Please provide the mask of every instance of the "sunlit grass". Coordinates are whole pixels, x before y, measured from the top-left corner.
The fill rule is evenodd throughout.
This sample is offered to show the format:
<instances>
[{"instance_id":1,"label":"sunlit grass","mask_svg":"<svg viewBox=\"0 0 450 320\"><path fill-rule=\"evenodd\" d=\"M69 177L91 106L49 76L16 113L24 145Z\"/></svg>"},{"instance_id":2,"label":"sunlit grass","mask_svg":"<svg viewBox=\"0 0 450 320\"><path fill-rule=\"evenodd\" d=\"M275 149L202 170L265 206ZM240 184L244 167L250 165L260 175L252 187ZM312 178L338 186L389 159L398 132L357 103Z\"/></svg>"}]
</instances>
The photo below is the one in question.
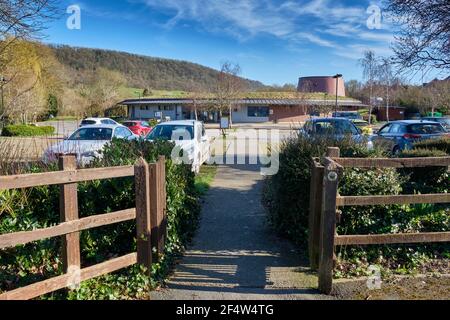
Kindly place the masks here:
<instances>
[{"instance_id":1,"label":"sunlit grass","mask_svg":"<svg viewBox=\"0 0 450 320\"><path fill-rule=\"evenodd\" d=\"M213 181L217 171L217 167L216 166L212 166L204 165L201 169L199 174L196 176L195 181L195 186L196 190L199 195L204 195L209 189L212 182Z\"/></svg>"}]
</instances>

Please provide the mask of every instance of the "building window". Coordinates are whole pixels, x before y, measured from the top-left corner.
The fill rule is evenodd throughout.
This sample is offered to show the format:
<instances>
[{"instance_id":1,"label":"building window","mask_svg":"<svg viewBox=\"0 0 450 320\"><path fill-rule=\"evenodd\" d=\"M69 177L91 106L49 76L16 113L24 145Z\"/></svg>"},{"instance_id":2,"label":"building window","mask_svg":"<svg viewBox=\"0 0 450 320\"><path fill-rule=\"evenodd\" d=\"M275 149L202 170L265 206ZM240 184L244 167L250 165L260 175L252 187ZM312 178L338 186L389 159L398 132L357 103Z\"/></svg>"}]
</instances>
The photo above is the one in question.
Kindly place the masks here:
<instances>
[{"instance_id":1,"label":"building window","mask_svg":"<svg viewBox=\"0 0 450 320\"><path fill-rule=\"evenodd\" d=\"M148 111L149 110L149 106L142 106L141 105L140 110L147 110Z\"/></svg>"},{"instance_id":2,"label":"building window","mask_svg":"<svg viewBox=\"0 0 450 320\"><path fill-rule=\"evenodd\" d=\"M255 107L251 106L253 107L248 107L248 117L268 117L269 115L269 107Z\"/></svg>"}]
</instances>

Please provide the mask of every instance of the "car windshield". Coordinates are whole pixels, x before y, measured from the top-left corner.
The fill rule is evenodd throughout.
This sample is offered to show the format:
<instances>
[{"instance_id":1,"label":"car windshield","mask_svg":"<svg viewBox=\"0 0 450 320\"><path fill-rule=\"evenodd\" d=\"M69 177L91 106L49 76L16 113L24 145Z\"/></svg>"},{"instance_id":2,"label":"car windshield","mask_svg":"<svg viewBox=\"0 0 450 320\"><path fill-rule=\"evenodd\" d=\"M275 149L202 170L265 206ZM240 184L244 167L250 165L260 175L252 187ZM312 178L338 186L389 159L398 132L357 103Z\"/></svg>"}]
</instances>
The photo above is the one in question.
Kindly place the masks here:
<instances>
[{"instance_id":1,"label":"car windshield","mask_svg":"<svg viewBox=\"0 0 450 320\"><path fill-rule=\"evenodd\" d=\"M408 127L408 131L409 133L418 134L437 134L445 132L445 129L439 124L414 124L409 126Z\"/></svg>"},{"instance_id":2,"label":"car windshield","mask_svg":"<svg viewBox=\"0 0 450 320\"><path fill-rule=\"evenodd\" d=\"M193 140L194 136L193 131L193 126L185 125L160 125L155 127L151 133L147 137L147 139L152 140L160 139L165 140L179 141L182 140Z\"/></svg>"},{"instance_id":3,"label":"car windshield","mask_svg":"<svg viewBox=\"0 0 450 320\"><path fill-rule=\"evenodd\" d=\"M320 135L337 135L335 134L344 135L348 134L352 135L358 133L358 131L352 123L345 121L317 121L313 123L313 133Z\"/></svg>"},{"instance_id":4,"label":"car windshield","mask_svg":"<svg viewBox=\"0 0 450 320\"><path fill-rule=\"evenodd\" d=\"M112 138L112 134L113 130L109 128L84 128L77 130L75 133L70 136L69 140L76 141L98 140L111 140Z\"/></svg>"},{"instance_id":5,"label":"car windshield","mask_svg":"<svg viewBox=\"0 0 450 320\"><path fill-rule=\"evenodd\" d=\"M94 120L83 120L81 123L81 125L91 125L96 124L96 121Z\"/></svg>"}]
</instances>

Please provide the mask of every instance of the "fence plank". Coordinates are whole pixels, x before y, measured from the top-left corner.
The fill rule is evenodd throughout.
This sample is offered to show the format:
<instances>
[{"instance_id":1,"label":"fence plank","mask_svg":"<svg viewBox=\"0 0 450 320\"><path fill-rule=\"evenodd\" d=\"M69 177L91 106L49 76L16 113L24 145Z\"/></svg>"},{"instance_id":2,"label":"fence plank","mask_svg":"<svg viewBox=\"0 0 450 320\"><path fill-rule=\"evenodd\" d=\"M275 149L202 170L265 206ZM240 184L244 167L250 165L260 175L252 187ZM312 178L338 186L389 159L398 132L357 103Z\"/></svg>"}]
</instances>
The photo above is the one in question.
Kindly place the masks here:
<instances>
[{"instance_id":1,"label":"fence plank","mask_svg":"<svg viewBox=\"0 0 450 320\"><path fill-rule=\"evenodd\" d=\"M52 172L29 174L5 176L0 176L0 190L4 190L26 188L41 186L75 183L86 181L99 180L133 176L134 174L134 166L122 166L120 167L98 168L92 169L70 170L63 172L55 171L57 172Z\"/></svg>"},{"instance_id":2,"label":"fence plank","mask_svg":"<svg viewBox=\"0 0 450 320\"><path fill-rule=\"evenodd\" d=\"M55 226L31 231L17 232L8 234L0 235L0 249L22 245L35 241L81 231L103 226L105 226L135 219L136 215L136 209L129 209L121 211L106 214L102 214L88 217L73 221L65 222Z\"/></svg>"},{"instance_id":3,"label":"fence plank","mask_svg":"<svg viewBox=\"0 0 450 320\"><path fill-rule=\"evenodd\" d=\"M333 266L334 262L334 242L336 223L336 201L338 189L338 167L335 162L326 157L324 162L323 195L323 201L321 219L320 255L319 274L319 290L326 294L330 294L332 289Z\"/></svg>"},{"instance_id":4,"label":"fence plank","mask_svg":"<svg viewBox=\"0 0 450 320\"><path fill-rule=\"evenodd\" d=\"M337 205L341 207L344 206L354 206L377 205L409 204L434 203L450 203L450 193L444 193L440 194L434 194L412 195L398 195L364 196L342 196L337 198Z\"/></svg>"},{"instance_id":5,"label":"fence plank","mask_svg":"<svg viewBox=\"0 0 450 320\"><path fill-rule=\"evenodd\" d=\"M78 212L78 207L77 184L75 183L60 185L60 195L59 199L60 207L60 220L62 223L77 220L79 219ZM78 231L64 235L62 238L62 260L64 273L71 269L80 269L81 265L80 248L80 236ZM77 165L75 156L71 155L59 157L59 168L64 171L75 170Z\"/></svg>"},{"instance_id":6,"label":"fence plank","mask_svg":"<svg viewBox=\"0 0 450 320\"><path fill-rule=\"evenodd\" d=\"M161 184L160 188L161 192L161 216L159 228L160 228L159 234L161 238L160 239L162 248L164 250L167 237L167 205L166 182L166 160L164 156L159 156L159 160L161 164L161 169L160 180Z\"/></svg>"},{"instance_id":7,"label":"fence plank","mask_svg":"<svg viewBox=\"0 0 450 320\"><path fill-rule=\"evenodd\" d=\"M320 250L319 251L320 233L320 223L322 204L323 183L324 167L320 165L321 164L313 160L311 171L310 200L309 225L309 250L310 268L313 270L317 270L319 266Z\"/></svg>"},{"instance_id":8,"label":"fence plank","mask_svg":"<svg viewBox=\"0 0 450 320\"><path fill-rule=\"evenodd\" d=\"M30 285L4 293L0 295L0 300L23 300L32 299L40 296L66 287L72 284L74 278L74 274L65 274L60 276L56 277ZM80 282L113 272L132 265L137 262L137 253L132 253L127 255L104 262L84 269L80 270Z\"/></svg>"},{"instance_id":9,"label":"fence plank","mask_svg":"<svg viewBox=\"0 0 450 320\"><path fill-rule=\"evenodd\" d=\"M450 166L450 157L439 157L417 158L343 158L333 157L335 161L344 167L365 168L400 168L423 167L432 167L441 166L443 167Z\"/></svg>"},{"instance_id":10,"label":"fence plank","mask_svg":"<svg viewBox=\"0 0 450 320\"><path fill-rule=\"evenodd\" d=\"M152 228L150 215L151 210L150 193L150 177L149 166L143 158L140 158L135 165L135 183L136 205L136 221L137 243L137 259L139 264L141 264L147 268L149 273L151 272L152 258L151 236Z\"/></svg>"},{"instance_id":11,"label":"fence plank","mask_svg":"<svg viewBox=\"0 0 450 320\"><path fill-rule=\"evenodd\" d=\"M450 242L450 232L435 232L433 233L425 233L403 234L390 234L368 235L340 235L335 237L335 244L340 246L347 245L359 245L382 244L412 243L444 242Z\"/></svg>"}]
</instances>

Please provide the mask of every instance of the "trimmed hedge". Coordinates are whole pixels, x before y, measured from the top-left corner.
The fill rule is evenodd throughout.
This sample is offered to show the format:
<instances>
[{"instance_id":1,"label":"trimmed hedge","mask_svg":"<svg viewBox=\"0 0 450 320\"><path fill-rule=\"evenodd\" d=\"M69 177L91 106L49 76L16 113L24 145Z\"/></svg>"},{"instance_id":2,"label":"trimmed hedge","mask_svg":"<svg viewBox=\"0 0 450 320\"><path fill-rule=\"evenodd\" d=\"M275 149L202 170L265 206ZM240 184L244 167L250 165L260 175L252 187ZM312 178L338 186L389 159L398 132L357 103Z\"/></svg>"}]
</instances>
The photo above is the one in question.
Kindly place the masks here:
<instances>
[{"instance_id":1,"label":"trimmed hedge","mask_svg":"<svg viewBox=\"0 0 450 320\"><path fill-rule=\"evenodd\" d=\"M53 135L55 132L55 128L51 126L42 126L22 125L8 125L3 128L2 132L2 136L9 137L21 137L40 136Z\"/></svg>"},{"instance_id":2,"label":"trimmed hedge","mask_svg":"<svg viewBox=\"0 0 450 320\"><path fill-rule=\"evenodd\" d=\"M68 299L81 300L104 299L146 299L150 290L158 286L165 277L174 260L183 250L195 230L199 212L199 207L194 177L189 165L176 165L169 159L173 144L166 141L150 142L141 140L135 141L114 140L104 148L103 159L97 159L91 167L102 167L134 164L139 157L144 157L149 163L156 161L158 155L166 155L166 163L168 236L164 253L159 263L152 264L152 278L148 277L143 267L137 265L103 276L83 282L78 290L63 290L41 297L41 299ZM56 237L3 250L0 254L0 292L13 289L61 274L62 270L60 247L60 237ZM59 186L44 186L22 190L0 191L0 234L42 228L57 224L59 220ZM84 231L80 233L82 267L86 267L119 256L136 251L136 225L134 220ZM79 212L80 218L127 209L135 206L135 192L133 177L78 183ZM43 172L42 168L34 168L28 172Z\"/></svg>"},{"instance_id":3,"label":"trimmed hedge","mask_svg":"<svg viewBox=\"0 0 450 320\"><path fill-rule=\"evenodd\" d=\"M428 150L434 149L439 150L445 152L448 156L450 153L450 137L441 137L443 138L436 139L432 139L420 141L414 144L414 148L417 149L430 149Z\"/></svg>"}]
</instances>

